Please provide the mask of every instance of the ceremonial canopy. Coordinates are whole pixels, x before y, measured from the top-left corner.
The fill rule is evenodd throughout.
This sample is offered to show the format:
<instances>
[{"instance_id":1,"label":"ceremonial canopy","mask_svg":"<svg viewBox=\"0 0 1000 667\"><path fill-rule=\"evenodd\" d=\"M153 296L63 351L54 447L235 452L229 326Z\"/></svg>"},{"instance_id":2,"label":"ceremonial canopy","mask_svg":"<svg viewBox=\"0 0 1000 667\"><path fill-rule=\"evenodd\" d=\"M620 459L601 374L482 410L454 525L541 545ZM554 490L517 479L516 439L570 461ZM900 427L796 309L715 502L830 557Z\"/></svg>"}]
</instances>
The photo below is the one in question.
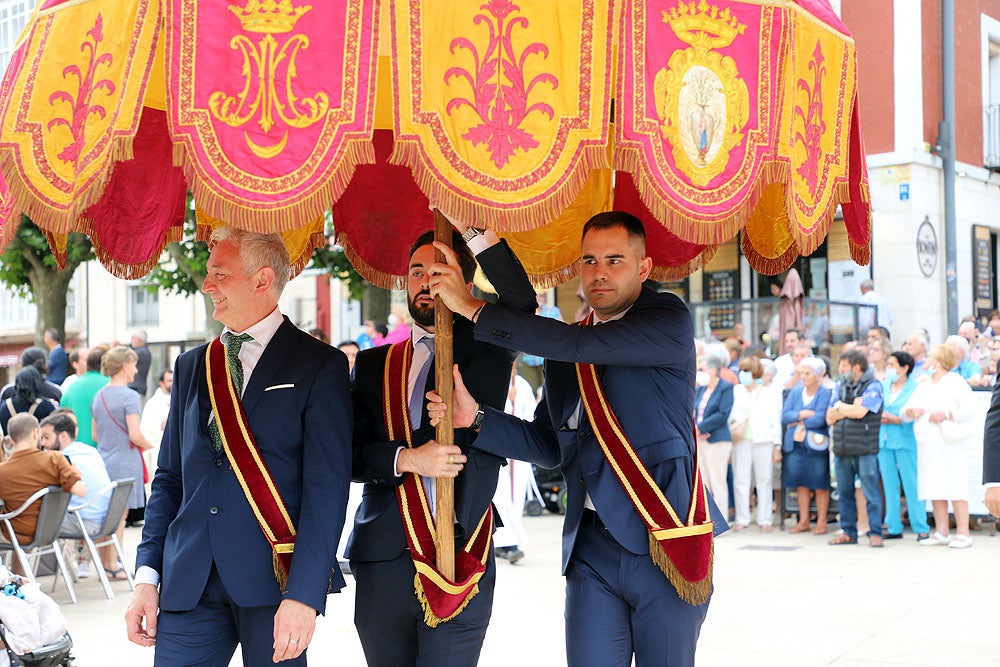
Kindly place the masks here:
<instances>
[{"instance_id":1,"label":"ceremonial canopy","mask_svg":"<svg viewBox=\"0 0 1000 667\"><path fill-rule=\"evenodd\" d=\"M300 267L324 239L324 216L331 209L334 235L363 276L384 287L397 286L406 269L406 249L418 233L431 227L433 207L453 218L493 228L507 238L539 286L559 283L575 274L580 226L593 214L614 207L632 212L645 221L657 279L676 278L693 272L738 233L751 267L772 274L818 248L840 206L856 262L868 263L870 237L870 205L857 102L857 53L846 28L824 0L462 0L323 0L238 0L231 4L197 0L41 1L5 74L0 99L0 249L8 243L23 212L47 234L58 257L70 230L89 233L102 262L117 276L139 277L155 265L165 244L180 237L187 191L197 204L200 234L219 224L282 233Z\"/></svg>"}]
</instances>

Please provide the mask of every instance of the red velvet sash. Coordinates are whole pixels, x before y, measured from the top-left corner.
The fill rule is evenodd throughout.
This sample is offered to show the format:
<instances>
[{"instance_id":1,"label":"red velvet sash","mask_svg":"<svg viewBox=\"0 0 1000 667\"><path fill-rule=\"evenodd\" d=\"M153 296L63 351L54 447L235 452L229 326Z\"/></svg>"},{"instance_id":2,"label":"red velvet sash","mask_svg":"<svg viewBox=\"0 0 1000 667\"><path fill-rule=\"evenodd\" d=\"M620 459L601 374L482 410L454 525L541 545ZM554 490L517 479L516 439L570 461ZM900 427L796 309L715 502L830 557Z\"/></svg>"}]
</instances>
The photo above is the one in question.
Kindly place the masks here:
<instances>
[{"instance_id":1,"label":"red velvet sash","mask_svg":"<svg viewBox=\"0 0 1000 667\"><path fill-rule=\"evenodd\" d=\"M416 571L414 583L416 594L424 611L426 624L432 628L457 616L478 592L478 583L485 571L490 549L493 528L492 507L488 509L464 547L455 557L456 582L446 579L436 568L436 534L433 516L423 484L417 474L407 473L402 485L397 488L397 497L407 540ZM409 447L413 447L407 387L412 354L412 341L408 340L390 346L385 367L383 389L385 422L389 441L405 439Z\"/></svg>"},{"instance_id":2,"label":"red velvet sash","mask_svg":"<svg viewBox=\"0 0 1000 667\"><path fill-rule=\"evenodd\" d=\"M651 557L668 578L682 600L693 605L700 605L707 601L711 592L714 551L713 524L709 517L707 493L697 464L697 450L695 450L694 475L690 508L686 521L682 521L662 492L639 457L613 412L593 364L576 363L576 370L583 404L602 450L617 478L649 531L649 548Z\"/></svg>"},{"instance_id":3,"label":"red velvet sash","mask_svg":"<svg viewBox=\"0 0 1000 667\"><path fill-rule=\"evenodd\" d=\"M264 535L273 550L273 561L275 577L284 593L293 554L296 531L283 500L270 472L261 456L249 427L227 363L225 349L219 337L209 344L206 356L206 371L210 400L225 452Z\"/></svg>"}]
</instances>

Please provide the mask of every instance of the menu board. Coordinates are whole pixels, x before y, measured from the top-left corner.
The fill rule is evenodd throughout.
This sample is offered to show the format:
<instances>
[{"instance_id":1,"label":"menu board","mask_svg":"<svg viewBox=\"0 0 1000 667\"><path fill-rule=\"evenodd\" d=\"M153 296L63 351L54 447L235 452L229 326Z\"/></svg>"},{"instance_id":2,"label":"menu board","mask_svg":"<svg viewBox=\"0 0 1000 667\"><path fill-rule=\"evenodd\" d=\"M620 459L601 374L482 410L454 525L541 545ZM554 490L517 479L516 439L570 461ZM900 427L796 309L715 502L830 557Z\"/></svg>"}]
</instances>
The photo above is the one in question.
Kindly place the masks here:
<instances>
[{"instance_id":1,"label":"menu board","mask_svg":"<svg viewBox=\"0 0 1000 667\"><path fill-rule=\"evenodd\" d=\"M992 236L990 228L979 226L973 226L973 276L975 305L978 312L988 311L996 307L994 287L994 263Z\"/></svg>"},{"instance_id":2,"label":"menu board","mask_svg":"<svg viewBox=\"0 0 1000 667\"><path fill-rule=\"evenodd\" d=\"M733 301L740 298L739 279L739 272L737 268L733 270L704 272L703 299L710 302L721 301ZM709 324L712 331L723 329L730 329L735 325L737 309L735 304L720 306L711 306L709 314Z\"/></svg>"}]
</instances>

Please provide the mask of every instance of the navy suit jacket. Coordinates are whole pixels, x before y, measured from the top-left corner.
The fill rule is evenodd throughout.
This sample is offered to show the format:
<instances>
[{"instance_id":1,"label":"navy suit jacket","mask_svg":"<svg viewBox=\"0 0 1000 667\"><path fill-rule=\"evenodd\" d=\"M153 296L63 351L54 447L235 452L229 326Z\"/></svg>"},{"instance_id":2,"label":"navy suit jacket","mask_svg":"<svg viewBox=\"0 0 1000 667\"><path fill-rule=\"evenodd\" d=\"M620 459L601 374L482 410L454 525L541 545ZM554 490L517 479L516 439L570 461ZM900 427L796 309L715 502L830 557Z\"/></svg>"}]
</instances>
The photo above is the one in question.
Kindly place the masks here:
<instances>
[{"instance_id":1,"label":"navy suit jacket","mask_svg":"<svg viewBox=\"0 0 1000 667\"><path fill-rule=\"evenodd\" d=\"M984 429L983 466L983 483L989 483L1000 482L1000 382L995 382L992 392L991 404L987 413Z\"/></svg>"},{"instance_id":2,"label":"navy suit jacket","mask_svg":"<svg viewBox=\"0 0 1000 667\"><path fill-rule=\"evenodd\" d=\"M728 419L732 409L733 401L733 384L725 380L720 379L715 389L709 397L703 413L702 421L696 422L699 432L709 434L708 442L730 441L732 437L728 425ZM698 387L695 394L694 404L696 411L707 387Z\"/></svg>"},{"instance_id":3,"label":"navy suit jacket","mask_svg":"<svg viewBox=\"0 0 1000 667\"><path fill-rule=\"evenodd\" d=\"M474 447L502 456L530 461L547 468L561 466L568 493L563 535L563 573L568 565L578 531L587 491L610 533L622 547L635 554L648 554L648 531L600 449L585 412L581 416L578 430L567 425L581 400L573 362L595 363L610 405L645 466L674 509L682 516L687 514L691 498L695 447L692 416L695 379L694 329L689 312L680 298L668 293L660 294L644 286L636 302L621 319L586 328L489 305L482 310L475 328L475 338L545 357L544 397L537 407L534 422L528 422L489 408ZM710 501L717 534L727 527L716 507Z\"/></svg>"},{"instance_id":4,"label":"navy suit jacket","mask_svg":"<svg viewBox=\"0 0 1000 667\"><path fill-rule=\"evenodd\" d=\"M405 477L396 477L394 466L397 448L406 445L405 440L389 441L384 420L383 404L383 376L388 345L359 352L355 365L353 396L355 416L353 479L365 483L362 502L356 515L353 531L346 550L348 559L364 561L387 561L398 557L407 547L395 490ZM453 327L453 355L469 391L479 402L502 410L506 400L515 352L487 342L473 340L472 323L456 316ZM505 458L468 448L475 435L471 429L455 429L455 442L469 459L455 481L455 515L466 537L471 535L491 502L496 488L499 467L507 463ZM478 254L477 260L496 289L501 303L529 314L537 308L535 293L520 263L504 241ZM423 426L414 432L413 445L418 446L435 437L435 428ZM433 366L425 388L434 388ZM422 424L428 424L425 398Z\"/></svg>"},{"instance_id":5,"label":"navy suit jacket","mask_svg":"<svg viewBox=\"0 0 1000 667\"><path fill-rule=\"evenodd\" d=\"M296 527L297 537L285 597L302 602L323 613L329 584L335 592L346 585L336 565L336 552L345 516L350 474L350 442L352 423L346 355L304 333L285 319L264 351L245 388L242 403L252 433ZM206 345L179 356L176 365L169 413L135 564L161 572L160 608L170 611L187 611L197 606L214 562L229 596L241 607L279 605L282 597L273 573L272 552L224 453L215 452L207 431L211 411L205 374Z\"/></svg>"},{"instance_id":6,"label":"navy suit jacket","mask_svg":"<svg viewBox=\"0 0 1000 667\"><path fill-rule=\"evenodd\" d=\"M64 381L67 375L68 365L68 356L62 345L59 345L51 350L49 354L47 363L48 371L45 376L45 379L58 385Z\"/></svg>"}]
</instances>

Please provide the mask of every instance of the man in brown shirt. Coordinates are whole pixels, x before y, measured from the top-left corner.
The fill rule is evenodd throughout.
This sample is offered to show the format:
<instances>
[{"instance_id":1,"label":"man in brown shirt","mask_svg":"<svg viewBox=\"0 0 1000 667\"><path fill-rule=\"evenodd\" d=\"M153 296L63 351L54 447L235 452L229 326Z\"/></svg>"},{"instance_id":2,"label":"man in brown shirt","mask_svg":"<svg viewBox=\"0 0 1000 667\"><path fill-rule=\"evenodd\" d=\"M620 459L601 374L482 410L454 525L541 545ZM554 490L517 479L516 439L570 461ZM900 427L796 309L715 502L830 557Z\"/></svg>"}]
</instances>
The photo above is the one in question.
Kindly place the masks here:
<instances>
[{"instance_id":1,"label":"man in brown shirt","mask_svg":"<svg viewBox=\"0 0 1000 667\"><path fill-rule=\"evenodd\" d=\"M10 458L0 465L0 497L3 501L3 512L10 512L15 510L34 493L47 486L58 485L67 491L81 497L86 496L86 485L82 480L80 471L71 465L62 453L57 451L43 451L38 449L40 430L39 423L33 415L22 413L12 416L8 424L8 433L14 445ZM34 536L41 504L36 501L20 515L10 521L20 544L29 543ZM10 537L4 530L0 536L4 541L9 541Z\"/></svg>"}]
</instances>

